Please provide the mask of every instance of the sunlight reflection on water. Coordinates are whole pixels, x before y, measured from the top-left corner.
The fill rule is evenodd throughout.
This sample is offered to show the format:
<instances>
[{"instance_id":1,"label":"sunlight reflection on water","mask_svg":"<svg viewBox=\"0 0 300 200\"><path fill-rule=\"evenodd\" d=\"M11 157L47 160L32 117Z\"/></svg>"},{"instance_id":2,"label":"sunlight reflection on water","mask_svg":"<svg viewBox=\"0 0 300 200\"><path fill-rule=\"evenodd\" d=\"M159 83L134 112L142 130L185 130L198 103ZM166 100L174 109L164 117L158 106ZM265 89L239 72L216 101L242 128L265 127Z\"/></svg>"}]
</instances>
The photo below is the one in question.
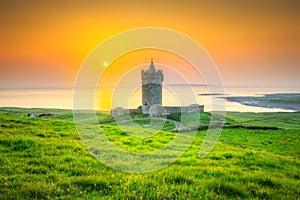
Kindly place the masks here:
<instances>
[{"instance_id":1,"label":"sunlight reflection on water","mask_svg":"<svg viewBox=\"0 0 300 200\"><path fill-rule=\"evenodd\" d=\"M53 108L72 109L73 93L73 89L5 89L0 90L0 107L15 107L38 108ZM261 87L257 88L243 87L230 87L226 88L226 96L262 96L263 94L280 93L300 93L299 89L295 88L265 88ZM205 111L212 111L212 105L213 99L216 103L224 95L208 95L209 93L205 87L201 86L193 86L193 87L198 103L205 105ZM247 106L234 102L226 101L226 111L255 112L288 112L292 110L266 108ZM167 89L163 89L163 105L180 105L175 95ZM141 90L139 89L132 93L131 97L128 102L128 108L135 108L139 106L141 101ZM103 101L98 109L103 110L110 110L110 102L106 101ZM100 92L97 92L95 97L96 101L100 96ZM181 90L184 94L184 87L180 87L177 91ZM197 95L202 94L204 95Z\"/></svg>"}]
</instances>

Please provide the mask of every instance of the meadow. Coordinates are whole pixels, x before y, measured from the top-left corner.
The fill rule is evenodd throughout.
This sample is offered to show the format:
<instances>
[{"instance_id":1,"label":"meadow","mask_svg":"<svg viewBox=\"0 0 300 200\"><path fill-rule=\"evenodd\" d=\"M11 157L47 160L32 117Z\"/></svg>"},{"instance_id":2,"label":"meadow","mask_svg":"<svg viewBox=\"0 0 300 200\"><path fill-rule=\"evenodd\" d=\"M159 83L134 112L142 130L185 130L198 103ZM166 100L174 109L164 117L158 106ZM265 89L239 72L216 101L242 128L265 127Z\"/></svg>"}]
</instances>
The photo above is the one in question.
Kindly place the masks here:
<instances>
[{"instance_id":1,"label":"meadow","mask_svg":"<svg viewBox=\"0 0 300 200\"><path fill-rule=\"evenodd\" d=\"M198 154L206 134L208 125L213 113L201 113L200 122L196 136L188 149L180 158L170 165L160 170L146 173L128 173L115 170L106 166L97 160L84 146L76 130L73 120L72 111L59 109L0 108L0 199L300 199L300 112L288 113L250 113L228 112L226 118L226 122L215 148L205 158L199 158ZM169 122L164 125L163 129L153 136L141 139L122 131L108 113L100 112L97 115L99 123L109 140L122 149L135 152L145 152L154 151L167 144L178 134L184 139L190 137L189 130L178 133L173 131L175 125ZM51 114L46 118L30 118L26 115L32 112ZM131 129L135 134L144 133L146 129L142 128ZM138 124L147 126L149 119L134 121ZM171 115L167 117L174 120L179 120L179 115ZM135 119L143 117L136 114ZM151 128L146 130L151 132Z\"/></svg>"}]
</instances>

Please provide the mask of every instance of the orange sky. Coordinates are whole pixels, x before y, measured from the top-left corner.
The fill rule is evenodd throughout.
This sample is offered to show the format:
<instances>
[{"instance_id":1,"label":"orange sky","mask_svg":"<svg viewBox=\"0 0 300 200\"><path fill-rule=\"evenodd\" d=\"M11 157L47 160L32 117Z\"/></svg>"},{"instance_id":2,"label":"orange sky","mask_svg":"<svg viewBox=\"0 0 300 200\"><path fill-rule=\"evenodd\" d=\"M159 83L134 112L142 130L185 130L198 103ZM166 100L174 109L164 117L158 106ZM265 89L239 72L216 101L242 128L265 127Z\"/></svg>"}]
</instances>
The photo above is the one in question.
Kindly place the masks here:
<instances>
[{"instance_id":1,"label":"orange sky","mask_svg":"<svg viewBox=\"0 0 300 200\"><path fill-rule=\"evenodd\" d=\"M291 85L299 88L300 60L300 4L297 0L245 1L233 0L205 1L198 0L178 1L157 0L145 1L136 0L128 1L116 0L104 1L36 1L21 1L11 0L1 4L0 11L1 41L0 54L0 87L57 87L72 86L79 68L84 59L94 47L109 37L120 32L141 27L161 27L175 30L183 33L193 38L206 49L217 65L226 85ZM145 56L145 60L141 64L149 62L150 57ZM163 63L158 57L156 62Z\"/></svg>"}]
</instances>

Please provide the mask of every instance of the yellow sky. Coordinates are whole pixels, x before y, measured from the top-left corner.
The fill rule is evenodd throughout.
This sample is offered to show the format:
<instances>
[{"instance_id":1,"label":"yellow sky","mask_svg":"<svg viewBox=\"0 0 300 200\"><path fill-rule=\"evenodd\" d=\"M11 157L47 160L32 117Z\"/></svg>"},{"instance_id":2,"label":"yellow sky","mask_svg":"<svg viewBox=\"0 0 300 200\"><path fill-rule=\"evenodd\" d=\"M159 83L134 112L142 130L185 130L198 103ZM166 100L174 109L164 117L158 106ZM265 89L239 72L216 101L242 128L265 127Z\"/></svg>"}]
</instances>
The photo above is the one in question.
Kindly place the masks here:
<instances>
[{"instance_id":1,"label":"yellow sky","mask_svg":"<svg viewBox=\"0 0 300 200\"><path fill-rule=\"evenodd\" d=\"M120 32L141 27L161 27L175 30L190 36L205 48L217 65L226 85L293 85L299 88L300 60L300 29L299 18L300 2L295 0L249 1L230 0L208 1L201 0L175 1L159 0L144 1L137 0L127 1L123 0L97 1L18 1L14 0L1 3L0 11L1 41L0 54L0 87L39 87L50 86L55 87L72 86L79 68L84 59L92 49L109 37ZM164 62L163 58L156 58L158 63ZM150 56L144 60L141 64L149 62Z\"/></svg>"}]
</instances>

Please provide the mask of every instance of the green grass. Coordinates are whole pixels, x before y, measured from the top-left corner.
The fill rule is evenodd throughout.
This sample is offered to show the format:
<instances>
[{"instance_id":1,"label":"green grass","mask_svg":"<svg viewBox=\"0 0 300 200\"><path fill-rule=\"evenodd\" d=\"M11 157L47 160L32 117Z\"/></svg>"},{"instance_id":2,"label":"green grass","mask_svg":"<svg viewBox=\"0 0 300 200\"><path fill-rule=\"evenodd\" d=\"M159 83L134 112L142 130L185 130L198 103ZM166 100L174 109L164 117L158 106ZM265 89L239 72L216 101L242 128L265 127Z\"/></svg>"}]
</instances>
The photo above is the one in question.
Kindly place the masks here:
<instances>
[{"instance_id":1,"label":"green grass","mask_svg":"<svg viewBox=\"0 0 300 200\"><path fill-rule=\"evenodd\" d=\"M300 112L276 113L259 113L239 112L230 112L226 114L229 119L228 121L232 120L236 123L244 125L261 126L270 126L282 128L300 129Z\"/></svg>"},{"instance_id":2,"label":"green grass","mask_svg":"<svg viewBox=\"0 0 300 200\"><path fill-rule=\"evenodd\" d=\"M182 156L172 164L167 167L157 171L146 173L127 173L114 170L102 164L91 155L82 143L76 131L72 118L72 112L67 110L51 109L34 109L38 113L51 113L56 114L49 118L29 118L25 116L33 109L7 108L0 108L0 199L240 199L300 199L300 153L299 148L300 136L299 121L300 113L228 113L226 119L227 123L214 149L203 159L198 158L199 151L206 135L206 129L198 132L192 144ZM168 144L177 133L134 127L127 127L127 132L115 125L109 115L97 113L101 125L86 125L91 132L94 126L101 126L108 138L120 148L135 152L151 152ZM210 115L202 112L202 124L209 123ZM131 132L138 134L149 134L149 137L141 138L133 137ZM178 133L183 139L190 137L189 132ZM280 127L276 130L264 129L259 127ZM148 123L147 119L138 125L144 125Z\"/></svg>"}]
</instances>

